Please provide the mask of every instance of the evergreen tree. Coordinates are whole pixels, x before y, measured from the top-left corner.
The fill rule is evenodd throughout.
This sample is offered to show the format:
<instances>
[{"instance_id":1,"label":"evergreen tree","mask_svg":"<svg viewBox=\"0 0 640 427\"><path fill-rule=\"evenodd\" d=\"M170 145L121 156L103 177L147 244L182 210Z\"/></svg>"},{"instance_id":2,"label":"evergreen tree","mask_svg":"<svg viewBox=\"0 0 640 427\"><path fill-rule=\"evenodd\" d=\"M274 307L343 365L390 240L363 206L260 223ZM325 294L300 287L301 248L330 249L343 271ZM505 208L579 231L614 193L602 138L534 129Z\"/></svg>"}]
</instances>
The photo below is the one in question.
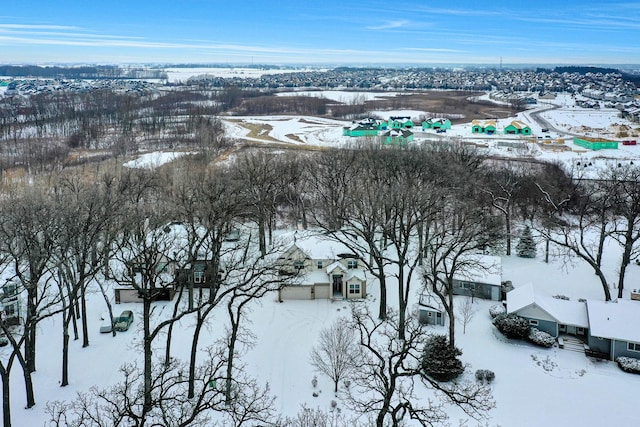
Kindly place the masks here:
<instances>
[{"instance_id":1,"label":"evergreen tree","mask_svg":"<svg viewBox=\"0 0 640 427\"><path fill-rule=\"evenodd\" d=\"M537 251L535 242L533 238L531 230L529 226L526 226L520 238L519 242L516 247L517 256L527 258L536 258L536 251Z\"/></svg>"},{"instance_id":2,"label":"evergreen tree","mask_svg":"<svg viewBox=\"0 0 640 427\"><path fill-rule=\"evenodd\" d=\"M450 381L456 378L463 373L464 367L462 363L458 358L462 353L457 347L450 346L446 336L442 335L433 335L426 342L422 360L422 367L425 374L437 381L444 382Z\"/></svg>"}]
</instances>

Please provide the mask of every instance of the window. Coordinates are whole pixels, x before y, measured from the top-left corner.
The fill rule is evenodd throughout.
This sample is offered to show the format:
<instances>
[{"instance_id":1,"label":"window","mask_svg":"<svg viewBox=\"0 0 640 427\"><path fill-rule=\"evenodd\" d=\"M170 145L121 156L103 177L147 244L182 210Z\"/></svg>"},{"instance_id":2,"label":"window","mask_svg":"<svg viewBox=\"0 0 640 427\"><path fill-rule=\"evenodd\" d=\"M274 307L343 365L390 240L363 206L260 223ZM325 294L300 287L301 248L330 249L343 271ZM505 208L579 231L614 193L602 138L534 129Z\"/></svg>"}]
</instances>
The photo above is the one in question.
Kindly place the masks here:
<instances>
[{"instance_id":1,"label":"window","mask_svg":"<svg viewBox=\"0 0 640 427\"><path fill-rule=\"evenodd\" d=\"M4 285L3 290L6 297L8 297L16 295L16 285L12 283L11 283Z\"/></svg>"},{"instance_id":2,"label":"window","mask_svg":"<svg viewBox=\"0 0 640 427\"><path fill-rule=\"evenodd\" d=\"M628 345L628 350L631 351L640 352L640 343L635 343L629 342Z\"/></svg>"},{"instance_id":3,"label":"window","mask_svg":"<svg viewBox=\"0 0 640 427\"><path fill-rule=\"evenodd\" d=\"M539 323L538 320L534 320L530 319L529 321L529 325L534 326L538 326Z\"/></svg>"},{"instance_id":4,"label":"window","mask_svg":"<svg viewBox=\"0 0 640 427\"><path fill-rule=\"evenodd\" d=\"M304 261L294 261L294 263L293 265L295 270L300 270L304 269Z\"/></svg>"},{"instance_id":5,"label":"window","mask_svg":"<svg viewBox=\"0 0 640 427\"><path fill-rule=\"evenodd\" d=\"M317 261L317 267L318 269L322 269L323 267L323 261Z\"/></svg>"},{"instance_id":6,"label":"window","mask_svg":"<svg viewBox=\"0 0 640 427\"><path fill-rule=\"evenodd\" d=\"M8 304L3 307L4 313L6 317L13 317L17 315L16 305L14 304Z\"/></svg>"},{"instance_id":7,"label":"window","mask_svg":"<svg viewBox=\"0 0 640 427\"><path fill-rule=\"evenodd\" d=\"M347 268L350 269L354 269L358 268L358 261L354 259L349 259L347 262Z\"/></svg>"},{"instance_id":8,"label":"window","mask_svg":"<svg viewBox=\"0 0 640 427\"><path fill-rule=\"evenodd\" d=\"M194 274L194 283L203 283L204 281L204 271L195 271Z\"/></svg>"},{"instance_id":9,"label":"window","mask_svg":"<svg viewBox=\"0 0 640 427\"><path fill-rule=\"evenodd\" d=\"M360 284L358 283L349 283L349 294L360 294Z\"/></svg>"}]
</instances>

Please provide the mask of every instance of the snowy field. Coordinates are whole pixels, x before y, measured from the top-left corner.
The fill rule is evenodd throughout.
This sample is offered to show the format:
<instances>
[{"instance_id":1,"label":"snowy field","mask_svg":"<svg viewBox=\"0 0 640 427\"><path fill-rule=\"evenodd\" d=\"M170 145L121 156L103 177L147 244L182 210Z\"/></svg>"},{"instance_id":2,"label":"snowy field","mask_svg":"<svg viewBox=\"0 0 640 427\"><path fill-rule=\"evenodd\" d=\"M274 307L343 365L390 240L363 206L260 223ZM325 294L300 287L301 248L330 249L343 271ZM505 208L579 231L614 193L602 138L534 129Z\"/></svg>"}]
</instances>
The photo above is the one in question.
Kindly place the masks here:
<instances>
[{"instance_id":1,"label":"snowy field","mask_svg":"<svg viewBox=\"0 0 640 427\"><path fill-rule=\"evenodd\" d=\"M192 154L187 152L154 152L150 153L146 153L131 161L124 163L123 166L130 168L137 168L152 169L163 165L185 155Z\"/></svg>"},{"instance_id":2,"label":"snowy field","mask_svg":"<svg viewBox=\"0 0 640 427\"><path fill-rule=\"evenodd\" d=\"M508 157L529 157L563 162L570 165L580 162L603 163L608 159L614 162L640 160L640 146L624 146L620 143L617 150L589 151L572 143L572 134L613 138L620 125L627 126L640 136L640 125L617 117L617 110L607 109L589 109L577 107L573 98L567 94L559 94L554 100L544 100L515 116L496 120L498 132L493 135L471 134L471 123L456 124L444 134L439 134L432 130L422 131L419 122L414 130L414 144L428 144L447 138L454 138L476 144L483 153ZM353 143L360 138L342 137L342 127L351 125L352 121L320 118L308 116L246 116L223 119L227 135L232 138L263 142L338 147ZM296 93L324 97L343 102L362 97L369 99L388 94L376 92L309 91ZM414 110L378 110L369 112L384 119L394 116L408 116L415 119L423 115L429 117L438 115L426 111ZM521 120L532 128L532 137L502 134L502 130L514 120ZM542 132L542 127L530 115L537 111L543 111L540 115L561 132ZM564 151L540 148L542 143L559 141L569 150ZM251 130L242 123L261 127L260 134L249 135ZM504 147L505 143L523 143L523 149ZM640 145L640 137L630 137L637 140Z\"/></svg>"},{"instance_id":3,"label":"snowy field","mask_svg":"<svg viewBox=\"0 0 640 427\"><path fill-rule=\"evenodd\" d=\"M490 413L486 426L599 426L634 425L636 418L631 396L635 396L640 385L640 376L622 372L614 362L595 361L577 353L556 348L546 349L519 342L508 342L491 326L488 308L496 302L476 300L476 312L464 335L461 326L457 332L457 344L463 351L462 360L470 365L465 375L472 375L476 369L490 369L497 375L491 389L498 406ZM339 409L346 410L340 396L334 397L330 380L315 372L309 362L309 353L321 330L340 317L349 315L349 304L340 301L332 302L324 300L277 302L273 294L264 298L261 304L255 304L250 314L251 328L257 339L256 346L242 357L246 372L255 377L263 384L268 382L272 392L277 398L275 404L277 411L290 415L297 413L303 404L328 410L331 400L337 400ZM125 309L132 309L136 317L131 329L116 336L98 333L105 307L100 295L94 294L89 297L91 345L83 349L79 340L71 342L70 387L59 388L61 346L60 321L58 317L43 322L39 331L37 371L34 376L37 405L28 411L23 409L24 397L18 368L14 369L12 401L14 426L40 426L47 420L44 409L47 401L53 399L73 399L78 391L85 391L93 385L107 386L121 379L118 369L124 362L137 362L141 367L141 306L133 303L114 305L116 314ZM540 247L537 260L503 256L502 280L511 280L516 288L531 283L539 293L547 295L564 294L574 300L578 298L603 299L601 288L596 277L588 267L576 260L575 266L555 261L547 265L543 261ZM192 320L186 319L177 324L182 333L174 332L176 356L186 358L191 336ZM210 344L223 327L216 317L201 340L203 347ZM619 254L614 248L608 248L605 263L608 273L614 273ZM369 298L364 303L376 310L379 293L377 283L369 282ZM631 264L627 278L628 285L640 281L640 267ZM464 417L458 410L450 409L451 422L456 426ZM166 303L157 303L156 313L168 312L172 306ZM419 283L414 282L413 306L419 293ZM389 305L397 304L395 293L389 290ZM318 375L318 387L314 389L310 383L314 375ZM447 333L444 327L433 327L433 333ZM313 397L312 393L320 390L319 397Z\"/></svg>"}]
</instances>

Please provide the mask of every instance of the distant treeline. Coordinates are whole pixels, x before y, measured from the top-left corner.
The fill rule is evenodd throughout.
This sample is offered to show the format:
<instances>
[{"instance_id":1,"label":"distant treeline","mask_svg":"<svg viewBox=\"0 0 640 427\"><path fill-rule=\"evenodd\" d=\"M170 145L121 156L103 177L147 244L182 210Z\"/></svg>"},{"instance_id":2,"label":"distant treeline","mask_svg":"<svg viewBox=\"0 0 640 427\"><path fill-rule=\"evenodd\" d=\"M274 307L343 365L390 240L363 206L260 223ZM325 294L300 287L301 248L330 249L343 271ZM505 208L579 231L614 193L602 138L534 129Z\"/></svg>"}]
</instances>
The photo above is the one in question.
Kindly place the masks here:
<instances>
[{"instance_id":1,"label":"distant treeline","mask_svg":"<svg viewBox=\"0 0 640 427\"><path fill-rule=\"evenodd\" d=\"M138 68L133 69L129 68L123 68L116 66L88 66L70 67L25 65L21 66L11 65L0 65L0 76L19 77L65 78L70 79L106 79L153 78L163 79L167 77L163 70L157 70Z\"/></svg>"}]
</instances>

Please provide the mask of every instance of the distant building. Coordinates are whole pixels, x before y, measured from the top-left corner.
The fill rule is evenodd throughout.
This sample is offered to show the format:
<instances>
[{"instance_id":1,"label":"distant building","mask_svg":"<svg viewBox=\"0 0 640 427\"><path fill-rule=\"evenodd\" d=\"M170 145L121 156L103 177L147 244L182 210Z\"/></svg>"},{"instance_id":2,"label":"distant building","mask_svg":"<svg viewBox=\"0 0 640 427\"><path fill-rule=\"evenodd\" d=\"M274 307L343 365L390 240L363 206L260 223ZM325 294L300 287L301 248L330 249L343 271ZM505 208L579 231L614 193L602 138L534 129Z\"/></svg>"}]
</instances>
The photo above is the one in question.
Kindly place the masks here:
<instances>
[{"instance_id":1,"label":"distant building","mask_svg":"<svg viewBox=\"0 0 640 427\"><path fill-rule=\"evenodd\" d=\"M403 146L412 141L413 141L414 135L411 131L404 129L393 129L387 131L382 134L382 141L384 145L399 145Z\"/></svg>"},{"instance_id":2,"label":"distant building","mask_svg":"<svg viewBox=\"0 0 640 427\"><path fill-rule=\"evenodd\" d=\"M478 120L472 120L472 133L482 133L490 135L494 134L496 131L496 122L493 120L487 120L482 122Z\"/></svg>"},{"instance_id":3,"label":"distant building","mask_svg":"<svg viewBox=\"0 0 640 427\"><path fill-rule=\"evenodd\" d=\"M451 129L451 122L449 119L441 118L430 118L422 122L422 130L433 129L437 130L442 129Z\"/></svg>"},{"instance_id":4,"label":"distant building","mask_svg":"<svg viewBox=\"0 0 640 427\"><path fill-rule=\"evenodd\" d=\"M531 128L522 121L514 120L509 125L504 128L504 134L527 135L531 135Z\"/></svg>"},{"instance_id":5,"label":"distant building","mask_svg":"<svg viewBox=\"0 0 640 427\"><path fill-rule=\"evenodd\" d=\"M618 149L618 142L599 138L583 137L574 137L573 140L574 144L591 150L612 149Z\"/></svg>"}]
</instances>

